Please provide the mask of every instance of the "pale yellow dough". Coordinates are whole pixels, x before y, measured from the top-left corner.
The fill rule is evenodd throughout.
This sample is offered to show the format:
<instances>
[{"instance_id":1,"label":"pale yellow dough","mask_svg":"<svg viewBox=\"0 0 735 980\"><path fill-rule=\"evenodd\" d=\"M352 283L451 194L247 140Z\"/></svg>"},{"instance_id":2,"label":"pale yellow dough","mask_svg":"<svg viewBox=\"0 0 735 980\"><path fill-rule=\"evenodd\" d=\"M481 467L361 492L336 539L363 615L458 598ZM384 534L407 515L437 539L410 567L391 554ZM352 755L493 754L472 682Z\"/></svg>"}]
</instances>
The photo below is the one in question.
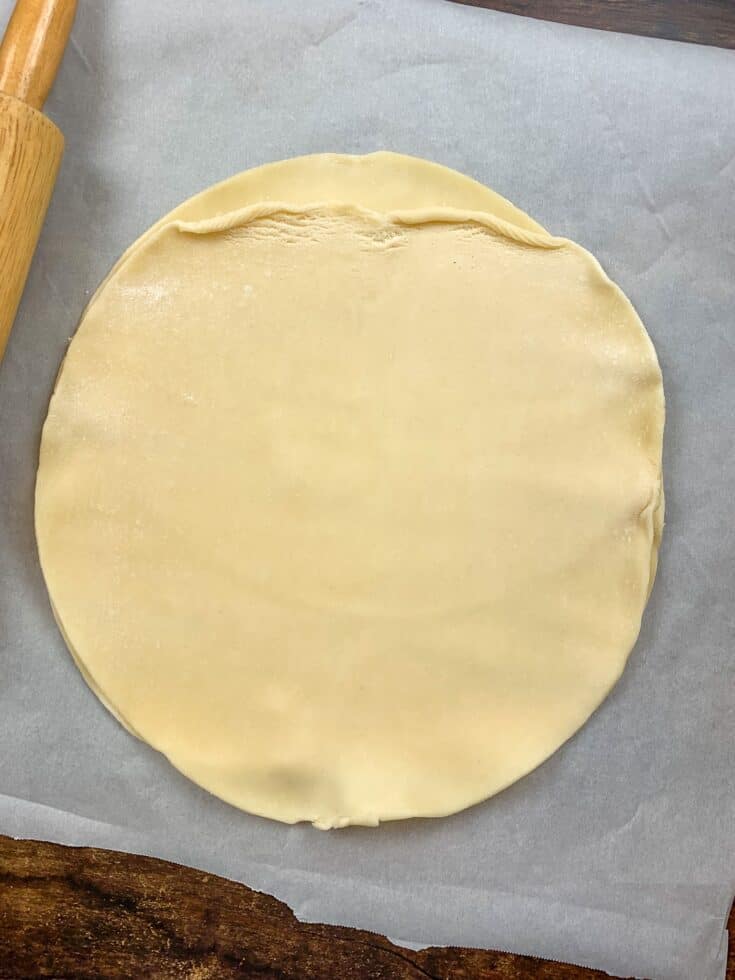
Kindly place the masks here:
<instances>
[{"instance_id":1,"label":"pale yellow dough","mask_svg":"<svg viewBox=\"0 0 735 980\"><path fill-rule=\"evenodd\" d=\"M653 346L631 305L587 251L547 233L498 195L433 165L383 154L366 158L321 157L289 162L271 182L263 167L191 200L148 232L121 260L86 312L63 366L44 429L36 495L36 524L42 566L59 624L88 682L120 719L204 788L248 811L289 822L308 819L321 828L452 813L497 792L538 765L579 728L616 682L634 643L652 581L662 525L661 451L664 410L662 381Z\"/></svg>"}]
</instances>

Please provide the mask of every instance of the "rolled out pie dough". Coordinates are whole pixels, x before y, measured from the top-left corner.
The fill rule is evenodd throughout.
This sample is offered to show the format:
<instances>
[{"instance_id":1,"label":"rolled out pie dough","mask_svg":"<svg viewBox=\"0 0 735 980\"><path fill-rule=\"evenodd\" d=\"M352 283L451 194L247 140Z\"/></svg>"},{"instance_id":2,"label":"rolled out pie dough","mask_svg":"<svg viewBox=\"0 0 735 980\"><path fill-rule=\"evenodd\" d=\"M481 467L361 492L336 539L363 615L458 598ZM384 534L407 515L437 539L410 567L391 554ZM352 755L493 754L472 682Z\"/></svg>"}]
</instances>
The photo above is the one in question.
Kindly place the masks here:
<instances>
[{"instance_id":1,"label":"rolled out pie dough","mask_svg":"<svg viewBox=\"0 0 735 980\"><path fill-rule=\"evenodd\" d=\"M451 813L490 796L537 766L581 726L618 679L635 640L655 569L662 524L661 454L664 407L661 375L651 342L630 303L582 247L549 234L512 205L461 175L409 158L380 154L362 158L315 156L252 171L195 197L152 228L122 258L92 301L66 356L44 427L36 494L36 522L41 563L60 628L87 681L118 718L200 785L243 809L287 822L309 820L322 828Z\"/></svg>"}]
</instances>

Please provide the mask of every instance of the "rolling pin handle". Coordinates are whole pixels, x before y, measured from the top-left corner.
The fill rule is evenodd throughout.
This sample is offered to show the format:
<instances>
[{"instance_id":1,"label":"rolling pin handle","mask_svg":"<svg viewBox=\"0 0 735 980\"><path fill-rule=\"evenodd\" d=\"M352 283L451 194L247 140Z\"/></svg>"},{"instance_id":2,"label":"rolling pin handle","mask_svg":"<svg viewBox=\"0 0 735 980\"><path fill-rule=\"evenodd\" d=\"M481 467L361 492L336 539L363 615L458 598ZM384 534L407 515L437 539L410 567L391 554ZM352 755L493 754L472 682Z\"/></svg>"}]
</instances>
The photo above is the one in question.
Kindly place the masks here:
<instances>
[{"instance_id":1,"label":"rolling pin handle","mask_svg":"<svg viewBox=\"0 0 735 980\"><path fill-rule=\"evenodd\" d=\"M73 23L77 0L17 0L0 47L0 91L17 99L38 110L42 109L57 72Z\"/></svg>"}]
</instances>

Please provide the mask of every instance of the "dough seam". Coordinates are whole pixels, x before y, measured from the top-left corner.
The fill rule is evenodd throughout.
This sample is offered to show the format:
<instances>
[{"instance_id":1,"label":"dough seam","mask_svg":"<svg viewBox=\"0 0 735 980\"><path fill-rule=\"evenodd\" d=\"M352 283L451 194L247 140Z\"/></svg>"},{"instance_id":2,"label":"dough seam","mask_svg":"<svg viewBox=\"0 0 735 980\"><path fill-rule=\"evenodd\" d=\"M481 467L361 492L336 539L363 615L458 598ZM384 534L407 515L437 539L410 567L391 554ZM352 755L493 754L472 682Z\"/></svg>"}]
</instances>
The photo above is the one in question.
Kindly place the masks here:
<instances>
[{"instance_id":1,"label":"dough seam","mask_svg":"<svg viewBox=\"0 0 735 980\"><path fill-rule=\"evenodd\" d=\"M490 214L447 207L426 208L380 212L354 204L337 201L322 201L301 205L280 201L268 201L195 222L175 220L163 226L157 234L162 235L172 227L186 234L204 235L224 232L246 226L254 221L281 215L311 217L323 212L361 218L382 227L388 224L411 226L438 224L476 225L495 233L514 243L537 248L556 249L573 244L569 240L545 234L528 231Z\"/></svg>"}]
</instances>

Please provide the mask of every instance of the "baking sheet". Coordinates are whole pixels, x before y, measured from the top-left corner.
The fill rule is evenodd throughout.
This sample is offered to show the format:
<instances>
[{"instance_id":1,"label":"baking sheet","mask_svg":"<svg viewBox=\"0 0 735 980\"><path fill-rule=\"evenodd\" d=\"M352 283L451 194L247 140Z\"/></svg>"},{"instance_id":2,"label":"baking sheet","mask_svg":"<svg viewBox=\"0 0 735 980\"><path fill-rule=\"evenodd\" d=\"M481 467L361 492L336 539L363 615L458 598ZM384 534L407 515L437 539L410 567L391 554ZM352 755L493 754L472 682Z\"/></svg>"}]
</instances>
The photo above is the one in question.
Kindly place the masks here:
<instances>
[{"instance_id":1,"label":"baking sheet","mask_svg":"<svg viewBox=\"0 0 735 980\"><path fill-rule=\"evenodd\" d=\"M285 899L302 918L361 926L412 944L465 944L507 949L596 966L617 974L683 980L724 978L725 920L735 884L735 835L733 613L735 550L732 511L735 471L735 323L735 56L732 52L570 28L429 0L324 0L312 5L283 0L160 0L156 3L81 1L70 47L47 109L67 137L67 154L0 379L0 833L79 844L95 844L165 857L235 878ZM542 767L501 795L455 817L323 833L306 826L287 827L238 812L198 789L120 727L85 686L54 625L38 565L33 534L33 484L40 429L59 362L88 297L123 249L158 217L188 195L243 168L292 155L325 150L360 152L389 148L434 159L486 181L549 228L588 246L632 298L658 347L668 400L665 458L667 524L660 570L640 639L622 681L589 723ZM10 13L11 0L0 0L0 21Z\"/></svg>"}]
</instances>

